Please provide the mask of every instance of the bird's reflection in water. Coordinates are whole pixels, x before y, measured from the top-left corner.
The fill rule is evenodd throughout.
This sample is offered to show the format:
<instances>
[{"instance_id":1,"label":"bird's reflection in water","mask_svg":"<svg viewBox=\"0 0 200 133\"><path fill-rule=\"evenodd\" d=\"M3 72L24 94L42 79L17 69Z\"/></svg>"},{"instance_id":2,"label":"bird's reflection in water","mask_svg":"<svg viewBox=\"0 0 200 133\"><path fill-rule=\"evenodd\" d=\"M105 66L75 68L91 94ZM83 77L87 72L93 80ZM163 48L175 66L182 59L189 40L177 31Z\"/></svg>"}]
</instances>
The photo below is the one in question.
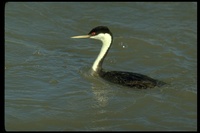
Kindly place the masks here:
<instances>
[{"instance_id":1,"label":"bird's reflection in water","mask_svg":"<svg viewBox=\"0 0 200 133\"><path fill-rule=\"evenodd\" d=\"M92 89L94 96L95 99L97 100L98 106L103 107L105 107L108 103L109 98L108 98L107 94L107 90L93 86Z\"/></svg>"},{"instance_id":2,"label":"bird's reflection in water","mask_svg":"<svg viewBox=\"0 0 200 133\"><path fill-rule=\"evenodd\" d=\"M102 107L106 107L109 103L109 99L112 98L112 90L108 84L105 85L105 83L95 83L94 85L93 83L91 88L94 95L94 99L96 100L98 104L94 106Z\"/></svg>"}]
</instances>

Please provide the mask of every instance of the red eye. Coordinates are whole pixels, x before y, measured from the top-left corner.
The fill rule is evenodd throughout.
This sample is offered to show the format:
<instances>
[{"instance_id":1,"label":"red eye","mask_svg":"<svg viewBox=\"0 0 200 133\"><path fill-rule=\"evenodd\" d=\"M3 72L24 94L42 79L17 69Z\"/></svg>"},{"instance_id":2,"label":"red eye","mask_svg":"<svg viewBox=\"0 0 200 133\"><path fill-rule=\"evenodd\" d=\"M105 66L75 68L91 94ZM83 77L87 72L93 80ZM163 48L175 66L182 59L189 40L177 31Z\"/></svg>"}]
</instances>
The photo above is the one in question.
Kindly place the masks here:
<instances>
[{"instance_id":1,"label":"red eye","mask_svg":"<svg viewBox=\"0 0 200 133\"><path fill-rule=\"evenodd\" d=\"M96 35L96 33L94 32L92 32L91 35Z\"/></svg>"}]
</instances>

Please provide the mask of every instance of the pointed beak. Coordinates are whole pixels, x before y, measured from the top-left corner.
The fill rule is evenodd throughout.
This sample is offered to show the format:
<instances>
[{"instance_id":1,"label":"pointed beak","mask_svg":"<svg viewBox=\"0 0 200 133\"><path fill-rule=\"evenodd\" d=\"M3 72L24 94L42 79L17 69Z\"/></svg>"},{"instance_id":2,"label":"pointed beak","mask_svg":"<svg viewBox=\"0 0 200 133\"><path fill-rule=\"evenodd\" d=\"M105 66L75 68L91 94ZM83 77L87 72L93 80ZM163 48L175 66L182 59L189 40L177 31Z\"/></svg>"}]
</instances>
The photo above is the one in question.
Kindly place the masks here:
<instances>
[{"instance_id":1,"label":"pointed beak","mask_svg":"<svg viewBox=\"0 0 200 133\"><path fill-rule=\"evenodd\" d=\"M92 36L90 35L82 35L78 36L73 36L70 38L90 38Z\"/></svg>"}]
</instances>

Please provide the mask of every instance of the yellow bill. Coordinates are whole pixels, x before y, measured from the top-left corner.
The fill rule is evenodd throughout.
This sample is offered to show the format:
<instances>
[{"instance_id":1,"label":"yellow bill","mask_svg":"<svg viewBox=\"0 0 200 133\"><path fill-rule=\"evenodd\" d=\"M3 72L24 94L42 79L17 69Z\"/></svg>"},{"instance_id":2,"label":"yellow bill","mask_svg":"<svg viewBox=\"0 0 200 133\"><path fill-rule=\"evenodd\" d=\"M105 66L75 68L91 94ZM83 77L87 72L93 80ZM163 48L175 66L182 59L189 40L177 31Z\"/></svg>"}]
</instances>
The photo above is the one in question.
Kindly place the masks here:
<instances>
[{"instance_id":1,"label":"yellow bill","mask_svg":"<svg viewBox=\"0 0 200 133\"><path fill-rule=\"evenodd\" d=\"M78 36L73 36L70 38L89 38L91 36L89 35L82 35Z\"/></svg>"}]
</instances>

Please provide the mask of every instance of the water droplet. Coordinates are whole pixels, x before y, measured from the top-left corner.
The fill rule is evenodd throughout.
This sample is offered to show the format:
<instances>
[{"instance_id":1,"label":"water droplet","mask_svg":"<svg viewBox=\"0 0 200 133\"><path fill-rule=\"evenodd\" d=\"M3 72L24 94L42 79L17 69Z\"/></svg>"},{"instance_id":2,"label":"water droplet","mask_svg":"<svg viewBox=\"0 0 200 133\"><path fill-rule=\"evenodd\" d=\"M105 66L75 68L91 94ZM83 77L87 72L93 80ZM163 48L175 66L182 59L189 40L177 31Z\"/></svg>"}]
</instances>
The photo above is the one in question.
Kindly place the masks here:
<instances>
[{"instance_id":1,"label":"water droplet","mask_svg":"<svg viewBox=\"0 0 200 133\"><path fill-rule=\"evenodd\" d=\"M38 56L43 55L41 51L42 50L35 50L37 51L33 52L33 56L34 55Z\"/></svg>"},{"instance_id":2,"label":"water droplet","mask_svg":"<svg viewBox=\"0 0 200 133\"><path fill-rule=\"evenodd\" d=\"M128 45L123 43L124 42L120 42L119 45L123 47L121 48L128 48Z\"/></svg>"}]
</instances>

